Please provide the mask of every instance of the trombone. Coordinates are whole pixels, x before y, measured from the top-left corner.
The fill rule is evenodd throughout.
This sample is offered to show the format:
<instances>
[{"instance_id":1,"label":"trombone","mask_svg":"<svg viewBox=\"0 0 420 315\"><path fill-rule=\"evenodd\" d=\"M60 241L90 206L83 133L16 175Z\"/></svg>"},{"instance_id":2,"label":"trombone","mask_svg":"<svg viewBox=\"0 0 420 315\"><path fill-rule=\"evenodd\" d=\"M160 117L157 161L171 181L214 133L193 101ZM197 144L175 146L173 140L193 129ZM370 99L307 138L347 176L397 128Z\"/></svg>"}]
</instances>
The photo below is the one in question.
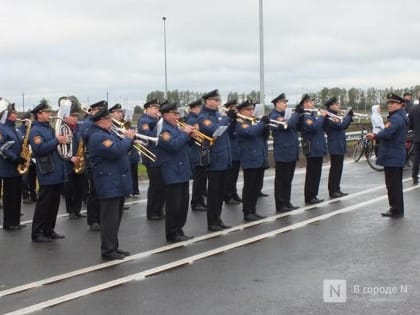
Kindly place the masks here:
<instances>
[{"instance_id":1,"label":"trombone","mask_svg":"<svg viewBox=\"0 0 420 315\"><path fill-rule=\"evenodd\" d=\"M142 154L151 161L154 162L156 161L156 155L146 147L152 141L156 146L159 138L155 137L150 137L137 133L136 133L134 138L134 142L133 146L138 152ZM119 121L112 117L112 122L113 124L111 129L118 137L123 138L125 137L125 132L128 128L127 121Z\"/></svg>"},{"instance_id":2,"label":"trombone","mask_svg":"<svg viewBox=\"0 0 420 315\"><path fill-rule=\"evenodd\" d=\"M213 137L208 136L197 129L195 129L191 135L191 136L195 141L198 145L202 146L205 141L208 141L211 147L214 144L215 140ZM177 120L177 124L179 128L183 128L187 126L192 126L190 125L189 125L184 122Z\"/></svg>"}]
</instances>

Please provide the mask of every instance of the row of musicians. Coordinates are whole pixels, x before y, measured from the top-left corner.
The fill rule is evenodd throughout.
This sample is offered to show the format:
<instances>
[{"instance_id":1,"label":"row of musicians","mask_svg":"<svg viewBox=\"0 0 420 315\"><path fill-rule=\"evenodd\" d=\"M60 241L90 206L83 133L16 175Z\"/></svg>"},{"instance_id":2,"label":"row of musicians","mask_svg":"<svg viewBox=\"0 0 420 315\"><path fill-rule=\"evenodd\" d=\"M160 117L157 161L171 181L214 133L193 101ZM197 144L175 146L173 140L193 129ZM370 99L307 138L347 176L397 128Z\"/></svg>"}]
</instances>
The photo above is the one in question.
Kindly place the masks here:
<instances>
[{"instance_id":1,"label":"row of musicians","mask_svg":"<svg viewBox=\"0 0 420 315\"><path fill-rule=\"evenodd\" d=\"M246 119L237 123L236 110L230 110L226 117L222 117L218 110L220 99L219 91L215 90L203 95L204 104L197 118L198 129L211 137L220 126L227 126L227 131L220 133L213 145L209 147L208 165L200 165L205 169L208 180L207 213L208 230L217 231L228 227L221 219L221 211L224 195L225 180L231 167L230 135L237 134L240 145L240 162L244 172L243 204L244 218L249 221L263 217L256 212L256 201L262 185L264 170L267 166L267 131L268 117L264 117L256 124ZM105 101L91 105L92 115L82 124L81 133L89 153L88 163L91 167L96 195L100 207L108 211L99 211L101 224L111 225L112 228L101 228L103 257L123 255L118 252L118 244L115 240L122 212L123 197L129 193L129 171L125 167L126 155L120 152L131 150L133 134L129 132L123 140L111 132L112 120L108 129L109 116ZM163 125L159 135L159 145L155 148L158 159L147 168L151 180L147 198L153 201L153 177L152 172L158 173L165 186L165 198L158 197L166 201L166 237L168 241L179 241L188 238L182 231L188 207L188 181L191 175L189 147L196 128L189 126L180 129L177 124L179 117L175 104L168 104L159 109L163 117ZM43 103L33 109L36 120L30 135L30 142L37 160L37 169L40 186L39 198L35 209L32 232L32 240L37 241L47 241L64 237L54 231L55 219L58 208L61 185L67 180L66 164L61 161L55 149L57 145L69 141L63 136L56 136L49 123L50 109ZM297 132L299 123L304 112L297 111L290 120L286 129L280 127L273 129L276 166L275 197L277 211L288 211L296 208L290 202L291 183L298 154ZM305 152L309 163L311 159L321 160L326 150L323 134L325 112L321 112L321 116L317 118L312 115L306 115L301 128L304 140L310 138L309 150ZM309 168L309 175L305 182L305 201L310 203L320 202L316 197L319 183L319 177ZM147 108L159 110L158 104L148 104L145 115L139 120L138 130L146 135L156 129L150 124L144 123L144 119L154 119ZM271 115L272 119L282 120L287 103L286 97L282 94L273 100L275 108ZM244 101L236 109L243 115L251 117L253 113L253 103ZM308 96L304 96L301 102L302 108L313 108L313 102ZM111 209L118 209L113 218L103 218L103 213L112 213ZM334 122L343 126L335 129L345 129L344 123ZM20 162L17 152L13 162ZM97 141L91 143L91 136ZM322 133L322 139L316 135ZM12 122L14 118L6 120ZM102 133L102 137L96 137Z\"/></svg>"},{"instance_id":2,"label":"row of musicians","mask_svg":"<svg viewBox=\"0 0 420 315\"><path fill-rule=\"evenodd\" d=\"M328 148L332 158L332 167L330 172L328 185L330 197L335 198L345 195L340 188L343 160L346 149L345 130L352 120L350 115L342 121L333 121L325 118L327 111L321 111L321 116L315 116L312 111L306 111L314 108L314 102L308 95L304 95L298 109L289 120L287 128L280 124L272 126L269 119L283 121L288 102L283 92L271 102L276 106L269 117L264 117L254 124L253 116L254 104L248 100L238 105L234 101L224 104L230 109L225 116L220 113L219 108L221 100L218 90L213 90L189 105L190 110L185 122L211 138L222 126L228 127L225 132L216 137L214 144L209 146L193 146L191 155L187 155L191 140L185 133L194 133L194 131L180 129L177 124L180 117L175 105L170 110L166 105L162 106L155 100L145 104L145 113L138 122L138 132L151 137L158 135L159 145L152 149L157 156L156 162L149 162L147 166L150 180L148 194L148 217L161 217L164 202L166 199L167 221L166 235L168 240L184 240L185 236L182 230L185 220L188 207L188 196L185 192L188 187L190 164L193 165L193 181L192 206L201 203L207 210L207 223L209 231L219 231L228 227L221 218L222 203L226 196L226 183L231 181L232 170L239 169L239 164L243 170L244 184L242 193L244 218L247 222L263 218L256 210L257 201L263 182L264 171L267 167L267 139L270 128L274 139L274 157L276 164L275 189L276 212L289 211L298 208L291 203L291 186L296 164L299 157L298 131L302 132L304 142L308 143L305 153L308 163L307 175L305 183L305 201L310 204L321 202L317 197L323 157L327 151L324 132L329 136ZM171 207L180 204L184 206L176 208L181 219L174 226L168 225L168 213ZM328 110L336 114L340 111L340 104L333 98L326 103ZM199 183L202 176L208 179L207 205L203 204L205 187ZM183 190L171 194L172 185L183 183ZM164 116L164 127L158 132L159 111ZM162 198L161 184L169 188L166 197ZM233 147L237 140L238 146L236 168ZM166 142L173 144L174 149L165 148ZM237 111L243 117L250 117L243 119L237 118ZM209 158L204 157L208 150Z\"/></svg>"}]
</instances>

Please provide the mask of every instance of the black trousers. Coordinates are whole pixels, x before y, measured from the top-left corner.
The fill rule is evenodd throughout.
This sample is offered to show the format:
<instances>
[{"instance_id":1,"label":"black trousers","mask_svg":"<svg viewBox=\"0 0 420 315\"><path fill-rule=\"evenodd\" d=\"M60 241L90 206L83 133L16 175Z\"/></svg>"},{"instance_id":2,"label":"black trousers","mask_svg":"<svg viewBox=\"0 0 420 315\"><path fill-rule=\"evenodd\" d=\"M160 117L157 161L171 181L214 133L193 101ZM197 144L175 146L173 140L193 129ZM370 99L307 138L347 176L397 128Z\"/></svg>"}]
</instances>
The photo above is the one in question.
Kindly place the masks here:
<instances>
[{"instance_id":1,"label":"black trousers","mask_svg":"<svg viewBox=\"0 0 420 315\"><path fill-rule=\"evenodd\" d=\"M29 166L28 173L24 175L23 175L22 179L23 187L22 194L24 199L29 199L33 201L37 201L36 186L36 166L32 161Z\"/></svg>"},{"instance_id":2,"label":"black trousers","mask_svg":"<svg viewBox=\"0 0 420 315\"><path fill-rule=\"evenodd\" d=\"M131 163L130 165L131 173L132 185L132 189L131 193L133 194L137 194L141 193L139 191L138 174L138 163Z\"/></svg>"},{"instance_id":3,"label":"black trousers","mask_svg":"<svg viewBox=\"0 0 420 315\"><path fill-rule=\"evenodd\" d=\"M99 200L100 208L100 217L101 227L100 231L101 235L101 254L106 255L111 253L115 251L119 248L118 237L118 233L123 211L124 201L124 196L118 197Z\"/></svg>"},{"instance_id":4,"label":"black trousers","mask_svg":"<svg viewBox=\"0 0 420 315\"><path fill-rule=\"evenodd\" d=\"M296 165L296 161L291 162L276 162L275 169L275 173L274 190L275 198L276 210L280 210L284 206L288 206L292 203L290 202L291 198L291 190L292 182L294 175Z\"/></svg>"},{"instance_id":5,"label":"black trousers","mask_svg":"<svg viewBox=\"0 0 420 315\"><path fill-rule=\"evenodd\" d=\"M313 157L309 158L307 157L306 171L304 191L305 202L309 202L313 198L317 197L319 189L320 179L321 179L322 165L323 157Z\"/></svg>"},{"instance_id":6,"label":"black trousers","mask_svg":"<svg viewBox=\"0 0 420 315\"><path fill-rule=\"evenodd\" d=\"M163 216L163 208L165 200L164 189L165 184L162 176L160 167L147 167L147 172L149 180L149 185L147 195L147 218L150 218L152 216Z\"/></svg>"},{"instance_id":7,"label":"black trousers","mask_svg":"<svg viewBox=\"0 0 420 315\"><path fill-rule=\"evenodd\" d=\"M41 185L39 189L39 195L35 207L32 225L32 236L33 238L38 236L42 233L47 236L51 234L54 230L58 211L59 207L61 194L63 190L63 184L57 184L53 185Z\"/></svg>"},{"instance_id":8,"label":"black trousers","mask_svg":"<svg viewBox=\"0 0 420 315\"><path fill-rule=\"evenodd\" d=\"M21 203L22 193L22 176L16 176L18 177L3 178L3 193L2 197L3 201L3 227L18 226L20 223Z\"/></svg>"},{"instance_id":9,"label":"black trousers","mask_svg":"<svg viewBox=\"0 0 420 315\"><path fill-rule=\"evenodd\" d=\"M99 223L100 221L100 210L99 201L97 198L96 190L94 182L93 174L91 169L87 167L86 171L86 174L88 182L88 186L87 207L87 221L88 225L91 225L95 223Z\"/></svg>"},{"instance_id":10,"label":"black trousers","mask_svg":"<svg viewBox=\"0 0 420 315\"><path fill-rule=\"evenodd\" d=\"M191 203L192 206L199 205L199 204L203 205L205 204L204 200L204 196L206 192L207 180L207 172L205 167L198 165L194 167L193 174L192 192Z\"/></svg>"},{"instance_id":11,"label":"black trousers","mask_svg":"<svg viewBox=\"0 0 420 315\"><path fill-rule=\"evenodd\" d=\"M245 215L253 213L256 214L256 205L260 192L262 188L264 175L264 168L252 168L243 170L244 182L242 193L243 211Z\"/></svg>"},{"instance_id":12,"label":"black trousers","mask_svg":"<svg viewBox=\"0 0 420 315\"><path fill-rule=\"evenodd\" d=\"M333 194L332 193L341 191L340 185L342 176L343 169L344 155L330 155L330 167L328 181L328 188L329 194Z\"/></svg>"},{"instance_id":13,"label":"black trousers","mask_svg":"<svg viewBox=\"0 0 420 315\"><path fill-rule=\"evenodd\" d=\"M388 199L390 207L390 211L394 213L398 213L403 214L404 212L403 189L402 180L403 168L399 167L384 167L385 181L386 186L388 194Z\"/></svg>"},{"instance_id":14,"label":"black trousers","mask_svg":"<svg viewBox=\"0 0 420 315\"><path fill-rule=\"evenodd\" d=\"M225 194L224 196L225 200L228 200L236 195L237 195L237 188L236 186L239 174L240 166L240 161L238 160L234 160L236 161L232 161L232 165L230 169L229 168L228 173L225 185Z\"/></svg>"},{"instance_id":15,"label":"black trousers","mask_svg":"<svg viewBox=\"0 0 420 315\"><path fill-rule=\"evenodd\" d=\"M420 143L414 143L414 156L412 168L412 177L417 179L419 171L420 155Z\"/></svg>"},{"instance_id":16,"label":"black trousers","mask_svg":"<svg viewBox=\"0 0 420 315\"><path fill-rule=\"evenodd\" d=\"M177 235L184 235L182 228L185 224L187 216L189 204L189 181L184 183L170 184L165 186L165 195L166 223L165 221L166 237L171 238Z\"/></svg>"},{"instance_id":17,"label":"black trousers","mask_svg":"<svg viewBox=\"0 0 420 315\"><path fill-rule=\"evenodd\" d=\"M222 206L223 202L226 178L228 174L228 170L221 171L207 171L208 184L207 207L207 222L208 226L217 225L219 224L221 220L220 215L221 217Z\"/></svg>"},{"instance_id":18,"label":"black trousers","mask_svg":"<svg viewBox=\"0 0 420 315\"><path fill-rule=\"evenodd\" d=\"M83 193L84 187L84 174L78 174L72 173L68 175L68 181L64 185L64 193L66 208L67 213L72 214L79 214L81 210L82 206Z\"/></svg>"}]
</instances>

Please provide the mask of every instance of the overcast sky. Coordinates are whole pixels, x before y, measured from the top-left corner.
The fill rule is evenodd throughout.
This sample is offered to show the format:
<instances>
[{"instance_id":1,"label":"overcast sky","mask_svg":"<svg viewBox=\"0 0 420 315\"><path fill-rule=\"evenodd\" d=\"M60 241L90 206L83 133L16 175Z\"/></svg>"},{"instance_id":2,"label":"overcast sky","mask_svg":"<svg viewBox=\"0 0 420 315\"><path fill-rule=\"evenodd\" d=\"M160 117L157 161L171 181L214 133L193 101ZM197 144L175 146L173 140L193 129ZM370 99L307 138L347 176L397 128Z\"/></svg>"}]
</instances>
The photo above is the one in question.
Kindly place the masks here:
<instances>
[{"instance_id":1,"label":"overcast sky","mask_svg":"<svg viewBox=\"0 0 420 315\"><path fill-rule=\"evenodd\" d=\"M168 89L207 91L217 87L225 97L231 91L246 92L259 89L258 0L74 0L70 1L54 0L0 0L1 27L0 36L0 94L21 106L24 91L26 107L30 107L46 96L54 105L60 95L76 95L84 103L105 99L108 90L110 103L120 102L130 106L142 103L147 93L153 90L164 90L164 73L163 16L166 16L168 77ZM264 0L265 84L266 102L281 92L285 92L293 103L303 93L325 87L404 87L419 84L420 66L420 2L415 0L355 0L349 1L331 0Z\"/></svg>"}]
</instances>

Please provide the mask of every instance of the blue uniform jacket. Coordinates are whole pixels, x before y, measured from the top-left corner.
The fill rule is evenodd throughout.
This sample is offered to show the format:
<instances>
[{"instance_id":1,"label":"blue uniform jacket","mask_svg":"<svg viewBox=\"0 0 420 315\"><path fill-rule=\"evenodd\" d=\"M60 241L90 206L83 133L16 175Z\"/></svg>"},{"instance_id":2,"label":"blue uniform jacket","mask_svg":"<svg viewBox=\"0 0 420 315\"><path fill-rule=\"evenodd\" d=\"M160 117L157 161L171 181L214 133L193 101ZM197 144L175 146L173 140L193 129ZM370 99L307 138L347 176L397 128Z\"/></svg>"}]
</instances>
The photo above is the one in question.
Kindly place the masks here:
<instances>
[{"instance_id":1,"label":"blue uniform jacket","mask_svg":"<svg viewBox=\"0 0 420 315\"><path fill-rule=\"evenodd\" d=\"M210 163L206 170L213 171L220 171L225 170L230 168L232 159L229 134L230 130L226 130L221 136L216 139L215 143L211 146L210 151ZM220 126L228 126L232 128L230 125L231 120L228 116L223 117L217 110L213 110L206 107L203 107L198 118L199 130L205 134L211 137L216 130Z\"/></svg>"},{"instance_id":2,"label":"blue uniform jacket","mask_svg":"<svg viewBox=\"0 0 420 315\"><path fill-rule=\"evenodd\" d=\"M131 178L127 153L132 146L133 142L130 138L121 139L112 132L101 128L92 124L93 131L90 137L88 146L90 154L92 172L93 172L95 187L98 199L104 199L120 197L128 195L131 191Z\"/></svg>"},{"instance_id":3,"label":"blue uniform jacket","mask_svg":"<svg viewBox=\"0 0 420 315\"><path fill-rule=\"evenodd\" d=\"M23 143L22 135L19 130L16 130L14 121L7 120L4 124L0 124L0 147L2 147L6 142L11 141L15 141L9 148L2 151L4 157L0 156L0 177L8 178L20 176L20 175L17 171L17 164L16 160L20 155L22 148L22 141Z\"/></svg>"},{"instance_id":4,"label":"blue uniform jacket","mask_svg":"<svg viewBox=\"0 0 420 315\"><path fill-rule=\"evenodd\" d=\"M231 123L233 125L234 123L235 127L232 132L229 132L230 141L231 147L231 151L232 161L239 161L240 159L240 155L239 140L238 136L236 132L236 121Z\"/></svg>"},{"instance_id":5,"label":"blue uniform jacket","mask_svg":"<svg viewBox=\"0 0 420 315\"><path fill-rule=\"evenodd\" d=\"M151 137L156 137L156 127L157 123L159 120L152 117L146 114L143 114L139 119L137 123L137 132L144 135ZM161 164L160 160L158 159L157 158L155 162L150 161L148 158L144 157L142 158L143 164L144 164L148 167L159 167ZM152 152L157 155L157 150L155 145L152 143L150 143L147 148Z\"/></svg>"},{"instance_id":6,"label":"blue uniform jacket","mask_svg":"<svg viewBox=\"0 0 420 315\"><path fill-rule=\"evenodd\" d=\"M200 146L198 145L193 141L192 140L190 147L190 157L191 163L193 167L200 165ZM190 112L185 118L185 122L190 125L199 128L198 123L198 115Z\"/></svg>"},{"instance_id":7,"label":"blue uniform jacket","mask_svg":"<svg viewBox=\"0 0 420 315\"><path fill-rule=\"evenodd\" d=\"M50 185L61 184L68 181L66 163L58 154L57 149L58 141L55 135L54 129L50 126L49 122L43 122L33 121L29 139L33 154L37 162L37 167L36 168L38 180L40 185ZM41 174L39 159L49 156L52 163L53 169L45 174Z\"/></svg>"},{"instance_id":8,"label":"blue uniform jacket","mask_svg":"<svg viewBox=\"0 0 420 315\"><path fill-rule=\"evenodd\" d=\"M404 109L401 109L390 114L388 121L383 130L376 134L376 139L380 141L378 152L377 164L389 167L404 167L406 158L406 150L405 145L408 129L408 119Z\"/></svg>"},{"instance_id":9,"label":"blue uniform jacket","mask_svg":"<svg viewBox=\"0 0 420 315\"><path fill-rule=\"evenodd\" d=\"M266 139L264 136L266 126L262 121L254 125L249 121L244 121L237 124L236 128L236 132L238 136L240 153L240 162L242 169L259 168L267 168L267 150Z\"/></svg>"},{"instance_id":10,"label":"blue uniform jacket","mask_svg":"<svg viewBox=\"0 0 420 315\"><path fill-rule=\"evenodd\" d=\"M89 116L81 123L80 124L78 128L80 134L84 141L85 145L86 147L87 145L89 140L90 134L91 136L92 131L90 127L94 124L91 116Z\"/></svg>"},{"instance_id":11,"label":"blue uniform jacket","mask_svg":"<svg viewBox=\"0 0 420 315\"><path fill-rule=\"evenodd\" d=\"M129 162L131 164L138 164L140 161L140 155L137 149L133 148L128 152Z\"/></svg>"},{"instance_id":12,"label":"blue uniform jacket","mask_svg":"<svg viewBox=\"0 0 420 315\"><path fill-rule=\"evenodd\" d=\"M324 129L327 135L328 151L330 155L344 155L346 152L346 138L345 131L349 126L353 119L347 114L342 121L333 121L327 118L324 125ZM328 110L332 113L337 115L337 112L330 110Z\"/></svg>"},{"instance_id":13,"label":"blue uniform jacket","mask_svg":"<svg viewBox=\"0 0 420 315\"><path fill-rule=\"evenodd\" d=\"M326 144L323 127L325 119L323 116L316 117L314 114L308 113L304 113L303 118L302 131L301 133L303 142L310 141L310 152L305 154L308 158L315 157L323 157L326 153Z\"/></svg>"},{"instance_id":14,"label":"blue uniform jacket","mask_svg":"<svg viewBox=\"0 0 420 315\"><path fill-rule=\"evenodd\" d=\"M273 138L274 158L276 162L291 162L299 160L299 143L297 130L297 126L299 122L300 116L298 113L293 113L287 123L288 125L287 129L284 129L282 126L278 127L270 127L272 134ZM270 115L270 119L276 120L280 117L284 118L285 112L280 112L274 109Z\"/></svg>"},{"instance_id":15,"label":"blue uniform jacket","mask_svg":"<svg viewBox=\"0 0 420 315\"><path fill-rule=\"evenodd\" d=\"M158 157L161 161L161 170L163 179L166 185L170 184L183 183L188 182L192 174L192 172L189 154L190 137L184 132L180 130L177 126L173 126L165 121L163 123L162 130L159 136L159 140L157 148L158 150Z\"/></svg>"}]
</instances>

